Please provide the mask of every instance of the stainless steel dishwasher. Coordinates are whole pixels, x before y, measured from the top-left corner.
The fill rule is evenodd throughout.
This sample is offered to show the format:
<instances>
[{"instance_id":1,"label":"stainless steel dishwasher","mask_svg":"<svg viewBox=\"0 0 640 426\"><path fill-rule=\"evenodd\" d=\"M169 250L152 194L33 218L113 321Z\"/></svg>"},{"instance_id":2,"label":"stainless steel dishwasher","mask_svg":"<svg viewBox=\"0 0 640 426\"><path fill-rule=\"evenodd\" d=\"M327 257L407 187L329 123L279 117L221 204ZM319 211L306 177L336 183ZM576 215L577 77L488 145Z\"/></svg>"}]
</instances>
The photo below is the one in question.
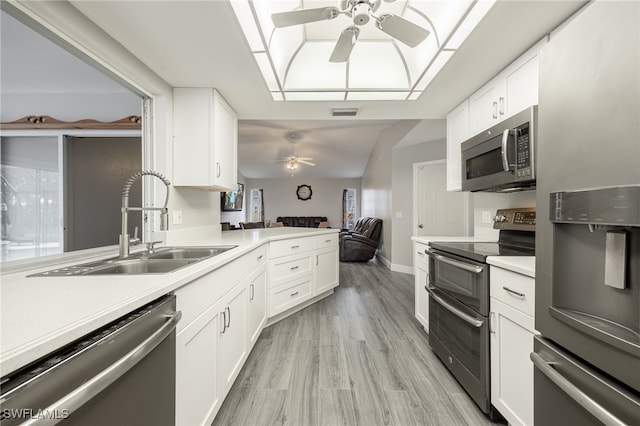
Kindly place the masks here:
<instances>
[{"instance_id":1,"label":"stainless steel dishwasher","mask_svg":"<svg viewBox=\"0 0 640 426\"><path fill-rule=\"evenodd\" d=\"M173 425L175 421L175 328L182 314L176 310L175 295L166 295L41 359L1 379L0 404L0 425L28 424L103 425Z\"/></svg>"}]
</instances>

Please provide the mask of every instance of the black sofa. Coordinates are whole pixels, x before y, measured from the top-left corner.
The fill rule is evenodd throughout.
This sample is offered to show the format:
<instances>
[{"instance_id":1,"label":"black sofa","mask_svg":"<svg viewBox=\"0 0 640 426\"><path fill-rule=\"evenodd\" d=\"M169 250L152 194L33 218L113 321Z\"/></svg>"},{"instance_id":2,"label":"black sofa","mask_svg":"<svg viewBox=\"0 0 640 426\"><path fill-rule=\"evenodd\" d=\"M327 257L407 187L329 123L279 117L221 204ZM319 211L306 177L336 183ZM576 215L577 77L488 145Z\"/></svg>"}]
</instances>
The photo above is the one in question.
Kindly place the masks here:
<instances>
[{"instance_id":1,"label":"black sofa","mask_svg":"<svg viewBox=\"0 0 640 426\"><path fill-rule=\"evenodd\" d=\"M296 227L318 228L321 222L327 222L327 217L319 217L315 216L311 217L299 217L301 216L294 217L290 217L277 217L276 222L282 222L283 226Z\"/></svg>"},{"instance_id":2,"label":"black sofa","mask_svg":"<svg viewBox=\"0 0 640 426\"><path fill-rule=\"evenodd\" d=\"M363 217L358 219L353 230L349 231L343 230L340 234L339 238L340 256L340 261L347 262L365 262L369 260L374 256L379 243L382 229L382 220L377 218L367 217Z\"/></svg>"}]
</instances>

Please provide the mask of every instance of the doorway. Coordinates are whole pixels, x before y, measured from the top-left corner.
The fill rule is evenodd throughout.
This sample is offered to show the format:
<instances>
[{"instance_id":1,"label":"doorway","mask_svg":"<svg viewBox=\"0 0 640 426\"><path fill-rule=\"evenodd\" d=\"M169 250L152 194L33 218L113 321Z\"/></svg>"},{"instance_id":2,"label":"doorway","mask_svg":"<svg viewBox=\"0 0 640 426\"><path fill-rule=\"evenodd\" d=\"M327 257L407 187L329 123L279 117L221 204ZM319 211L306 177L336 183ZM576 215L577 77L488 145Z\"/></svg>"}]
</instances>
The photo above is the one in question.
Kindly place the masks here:
<instances>
[{"instance_id":1,"label":"doorway","mask_svg":"<svg viewBox=\"0 0 640 426\"><path fill-rule=\"evenodd\" d=\"M470 198L468 192L447 192L446 187L446 160L439 160L414 164L414 209L414 235L421 236L463 236L470 235L472 228L471 220L473 216L470 211Z\"/></svg>"}]
</instances>

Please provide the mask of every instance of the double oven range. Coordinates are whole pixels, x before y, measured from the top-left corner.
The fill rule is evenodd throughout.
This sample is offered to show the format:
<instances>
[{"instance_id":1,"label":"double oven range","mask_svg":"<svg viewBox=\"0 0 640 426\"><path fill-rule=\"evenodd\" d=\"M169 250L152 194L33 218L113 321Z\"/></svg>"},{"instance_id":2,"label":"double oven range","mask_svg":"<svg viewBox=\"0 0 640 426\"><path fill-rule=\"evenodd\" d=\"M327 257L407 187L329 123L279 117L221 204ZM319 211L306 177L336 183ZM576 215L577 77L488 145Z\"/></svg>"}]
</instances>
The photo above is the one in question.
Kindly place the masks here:
<instances>
[{"instance_id":1,"label":"double oven range","mask_svg":"<svg viewBox=\"0 0 640 426\"><path fill-rule=\"evenodd\" d=\"M495 414L490 402L490 376L489 281L490 277L487 256L535 256L535 208L497 210L493 228L500 230L498 242L430 242L426 253L429 257L429 270L427 288L429 295L429 343L436 354L481 409L492 418Z\"/></svg>"}]
</instances>

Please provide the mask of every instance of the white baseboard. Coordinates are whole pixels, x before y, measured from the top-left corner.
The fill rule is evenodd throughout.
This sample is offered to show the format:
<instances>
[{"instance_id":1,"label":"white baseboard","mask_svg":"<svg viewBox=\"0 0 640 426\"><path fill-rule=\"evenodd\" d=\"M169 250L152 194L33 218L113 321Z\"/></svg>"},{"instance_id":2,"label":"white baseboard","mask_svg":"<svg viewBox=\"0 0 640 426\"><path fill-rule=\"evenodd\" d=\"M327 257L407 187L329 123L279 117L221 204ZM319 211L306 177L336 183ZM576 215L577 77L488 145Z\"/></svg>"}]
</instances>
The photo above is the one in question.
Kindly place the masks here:
<instances>
[{"instance_id":1,"label":"white baseboard","mask_svg":"<svg viewBox=\"0 0 640 426\"><path fill-rule=\"evenodd\" d=\"M394 272L399 272L413 275L414 273L413 267L405 265L395 264L392 263L390 269Z\"/></svg>"}]
</instances>

